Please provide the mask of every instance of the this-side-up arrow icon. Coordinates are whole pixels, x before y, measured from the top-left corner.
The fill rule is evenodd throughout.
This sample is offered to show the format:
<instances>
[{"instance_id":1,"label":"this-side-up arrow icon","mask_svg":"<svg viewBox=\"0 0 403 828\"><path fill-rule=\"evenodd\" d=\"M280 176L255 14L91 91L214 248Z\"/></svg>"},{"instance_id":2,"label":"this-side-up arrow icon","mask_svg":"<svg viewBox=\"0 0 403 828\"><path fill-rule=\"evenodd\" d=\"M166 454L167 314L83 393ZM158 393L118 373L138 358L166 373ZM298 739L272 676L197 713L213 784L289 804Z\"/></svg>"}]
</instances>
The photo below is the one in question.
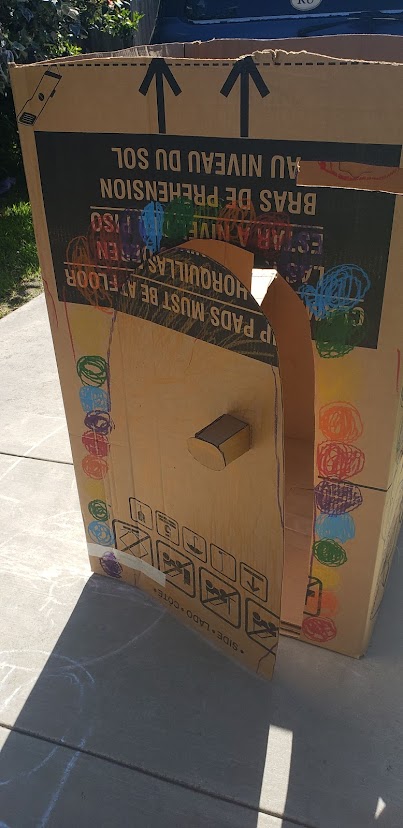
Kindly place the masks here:
<instances>
[{"instance_id":1,"label":"this-side-up arrow icon","mask_svg":"<svg viewBox=\"0 0 403 828\"><path fill-rule=\"evenodd\" d=\"M240 79L240 137L248 137L249 131L249 91L250 79L253 81L262 98L268 95L270 92L251 56L247 56L241 60L236 61L220 91L223 96L228 97L234 86L239 76Z\"/></svg>"},{"instance_id":2,"label":"this-side-up arrow icon","mask_svg":"<svg viewBox=\"0 0 403 828\"><path fill-rule=\"evenodd\" d=\"M260 584L256 585L255 581L255 577L256 577L253 573L252 578L250 582L248 579L247 584L250 588L252 592L256 592L259 591L260 587Z\"/></svg>"},{"instance_id":3,"label":"this-side-up arrow icon","mask_svg":"<svg viewBox=\"0 0 403 828\"><path fill-rule=\"evenodd\" d=\"M173 74L163 58L153 58L149 65L145 76L139 88L139 92L145 96L148 92L151 84L154 78L156 83L156 97L157 105L158 127L160 134L166 134L166 128L165 102L164 87L164 77L175 96L178 96L182 91Z\"/></svg>"}]
</instances>

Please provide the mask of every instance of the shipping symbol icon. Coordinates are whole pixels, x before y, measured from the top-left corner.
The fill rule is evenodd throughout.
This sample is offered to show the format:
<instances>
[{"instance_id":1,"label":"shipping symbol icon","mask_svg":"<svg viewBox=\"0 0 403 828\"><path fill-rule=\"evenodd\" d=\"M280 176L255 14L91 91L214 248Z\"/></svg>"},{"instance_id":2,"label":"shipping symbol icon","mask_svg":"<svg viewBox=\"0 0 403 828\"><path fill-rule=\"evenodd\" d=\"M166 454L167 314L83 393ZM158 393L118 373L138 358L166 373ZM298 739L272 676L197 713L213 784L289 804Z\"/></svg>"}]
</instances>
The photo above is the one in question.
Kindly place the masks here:
<instances>
[{"instance_id":1,"label":"shipping symbol icon","mask_svg":"<svg viewBox=\"0 0 403 828\"><path fill-rule=\"evenodd\" d=\"M167 583L171 584L191 597L195 597L195 572L194 565L191 559L178 550L169 546L162 541L157 540L157 552L158 568L166 575Z\"/></svg>"},{"instance_id":2,"label":"shipping symbol icon","mask_svg":"<svg viewBox=\"0 0 403 828\"><path fill-rule=\"evenodd\" d=\"M135 498L129 498L129 504L131 517L133 521L141 523L145 527L151 530L153 529L153 516L151 508L146 504L139 500Z\"/></svg>"},{"instance_id":3,"label":"shipping symbol icon","mask_svg":"<svg viewBox=\"0 0 403 828\"><path fill-rule=\"evenodd\" d=\"M150 535L138 527L119 520L113 520L113 526L115 537L115 545L118 550L142 559L146 559L153 566L152 551L152 544Z\"/></svg>"},{"instance_id":4,"label":"shipping symbol icon","mask_svg":"<svg viewBox=\"0 0 403 828\"><path fill-rule=\"evenodd\" d=\"M209 610L234 627L239 628L241 621L240 595L238 591L213 573L201 567L200 572L200 600L204 607Z\"/></svg>"},{"instance_id":5,"label":"shipping symbol icon","mask_svg":"<svg viewBox=\"0 0 403 828\"><path fill-rule=\"evenodd\" d=\"M269 652L273 652L277 645L279 619L275 614L262 607L251 599L246 598L246 634L253 640Z\"/></svg>"},{"instance_id":6,"label":"shipping symbol icon","mask_svg":"<svg viewBox=\"0 0 403 828\"><path fill-rule=\"evenodd\" d=\"M207 545L205 540L203 537L186 527L183 527L183 545L185 550L188 551L197 558L207 563Z\"/></svg>"},{"instance_id":7,"label":"shipping symbol icon","mask_svg":"<svg viewBox=\"0 0 403 828\"><path fill-rule=\"evenodd\" d=\"M268 592L268 581L266 577L245 563L241 562L240 569L240 578L241 586L247 591L253 594L258 599L264 602L267 602Z\"/></svg>"},{"instance_id":8,"label":"shipping symbol icon","mask_svg":"<svg viewBox=\"0 0 403 828\"><path fill-rule=\"evenodd\" d=\"M157 510L156 513L156 526L158 534L165 538L165 539L178 545L179 545L179 527L177 521L162 512Z\"/></svg>"}]
</instances>

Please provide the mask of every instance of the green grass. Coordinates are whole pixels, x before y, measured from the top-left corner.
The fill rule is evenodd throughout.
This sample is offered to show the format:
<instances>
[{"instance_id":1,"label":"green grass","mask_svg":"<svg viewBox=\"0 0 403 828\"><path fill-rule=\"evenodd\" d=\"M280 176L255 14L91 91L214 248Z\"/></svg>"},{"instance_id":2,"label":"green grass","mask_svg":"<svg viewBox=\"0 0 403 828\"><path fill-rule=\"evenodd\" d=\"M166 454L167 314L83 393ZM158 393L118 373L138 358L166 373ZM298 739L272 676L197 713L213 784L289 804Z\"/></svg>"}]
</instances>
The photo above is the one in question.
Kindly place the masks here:
<instances>
[{"instance_id":1,"label":"green grass","mask_svg":"<svg viewBox=\"0 0 403 828\"><path fill-rule=\"evenodd\" d=\"M24 184L18 183L5 195L0 197L0 318L35 296L42 290L37 252L32 220L31 208Z\"/></svg>"}]
</instances>

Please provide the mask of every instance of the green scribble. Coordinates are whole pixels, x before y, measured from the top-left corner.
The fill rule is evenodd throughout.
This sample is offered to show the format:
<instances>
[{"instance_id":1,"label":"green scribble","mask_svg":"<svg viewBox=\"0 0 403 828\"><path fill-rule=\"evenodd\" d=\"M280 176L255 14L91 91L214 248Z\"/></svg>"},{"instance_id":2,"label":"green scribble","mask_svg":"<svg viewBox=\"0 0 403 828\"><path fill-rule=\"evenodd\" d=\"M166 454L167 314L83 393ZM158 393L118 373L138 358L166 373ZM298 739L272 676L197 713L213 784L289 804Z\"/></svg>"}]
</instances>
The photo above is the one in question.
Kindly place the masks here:
<instances>
[{"instance_id":1,"label":"green scribble","mask_svg":"<svg viewBox=\"0 0 403 828\"><path fill-rule=\"evenodd\" d=\"M109 518L109 513L105 501L98 499L91 501L88 505L88 509L90 513L96 520L101 521L107 521Z\"/></svg>"},{"instance_id":2,"label":"green scribble","mask_svg":"<svg viewBox=\"0 0 403 828\"><path fill-rule=\"evenodd\" d=\"M343 547L333 539L322 539L314 543L313 548L313 553L316 559L323 565L337 567L343 565L347 560L347 556Z\"/></svg>"},{"instance_id":3,"label":"green scribble","mask_svg":"<svg viewBox=\"0 0 403 828\"><path fill-rule=\"evenodd\" d=\"M355 309L349 312L333 312L327 318L317 321L315 325L315 338L317 350L321 358L339 358L346 355L362 342L367 334L367 327L364 321L362 309Z\"/></svg>"},{"instance_id":4,"label":"green scribble","mask_svg":"<svg viewBox=\"0 0 403 828\"><path fill-rule=\"evenodd\" d=\"M83 384L100 387L106 380L108 373L108 367L106 361L101 356L93 355L81 357L77 362L77 372Z\"/></svg>"},{"instance_id":5,"label":"green scribble","mask_svg":"<svg viewBox=\"0 0 403 828\"><path fill-rule=\"evenodd\" d=\"M178 240L187 239L191 227L193 222L194 208L193 203L187 199L182 197L172 200L167 206L164 213L163 234L168 240Z\"/></svg>"}]
</instances>

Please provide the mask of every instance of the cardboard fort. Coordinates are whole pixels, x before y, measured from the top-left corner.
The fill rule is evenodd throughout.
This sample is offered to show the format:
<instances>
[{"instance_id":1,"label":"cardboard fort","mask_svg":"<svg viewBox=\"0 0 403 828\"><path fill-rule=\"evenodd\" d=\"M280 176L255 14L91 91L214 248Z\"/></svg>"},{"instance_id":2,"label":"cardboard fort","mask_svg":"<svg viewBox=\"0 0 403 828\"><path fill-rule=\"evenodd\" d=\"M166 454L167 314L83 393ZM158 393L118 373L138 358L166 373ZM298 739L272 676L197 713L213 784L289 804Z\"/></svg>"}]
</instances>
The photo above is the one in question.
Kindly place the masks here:
<instances>
[{"instance_id":1,"label":"cardboard fort","mask_svg":"<svg viewBox=\"0 0 403 828\"><path fill-rule=\"evenodd\" d=\"M62 387L92 571L138 586L228 655L262 675L271 676L280 632L356 657L364 652L380 606L401 519L403 477L402 320L403 203L400 194L403 129L403 47L401 38L348 36L279 43L221 42L142 47L116 54L87 56L12 68L12 81L50 321Z\"/></svg>"}]
</instances>

